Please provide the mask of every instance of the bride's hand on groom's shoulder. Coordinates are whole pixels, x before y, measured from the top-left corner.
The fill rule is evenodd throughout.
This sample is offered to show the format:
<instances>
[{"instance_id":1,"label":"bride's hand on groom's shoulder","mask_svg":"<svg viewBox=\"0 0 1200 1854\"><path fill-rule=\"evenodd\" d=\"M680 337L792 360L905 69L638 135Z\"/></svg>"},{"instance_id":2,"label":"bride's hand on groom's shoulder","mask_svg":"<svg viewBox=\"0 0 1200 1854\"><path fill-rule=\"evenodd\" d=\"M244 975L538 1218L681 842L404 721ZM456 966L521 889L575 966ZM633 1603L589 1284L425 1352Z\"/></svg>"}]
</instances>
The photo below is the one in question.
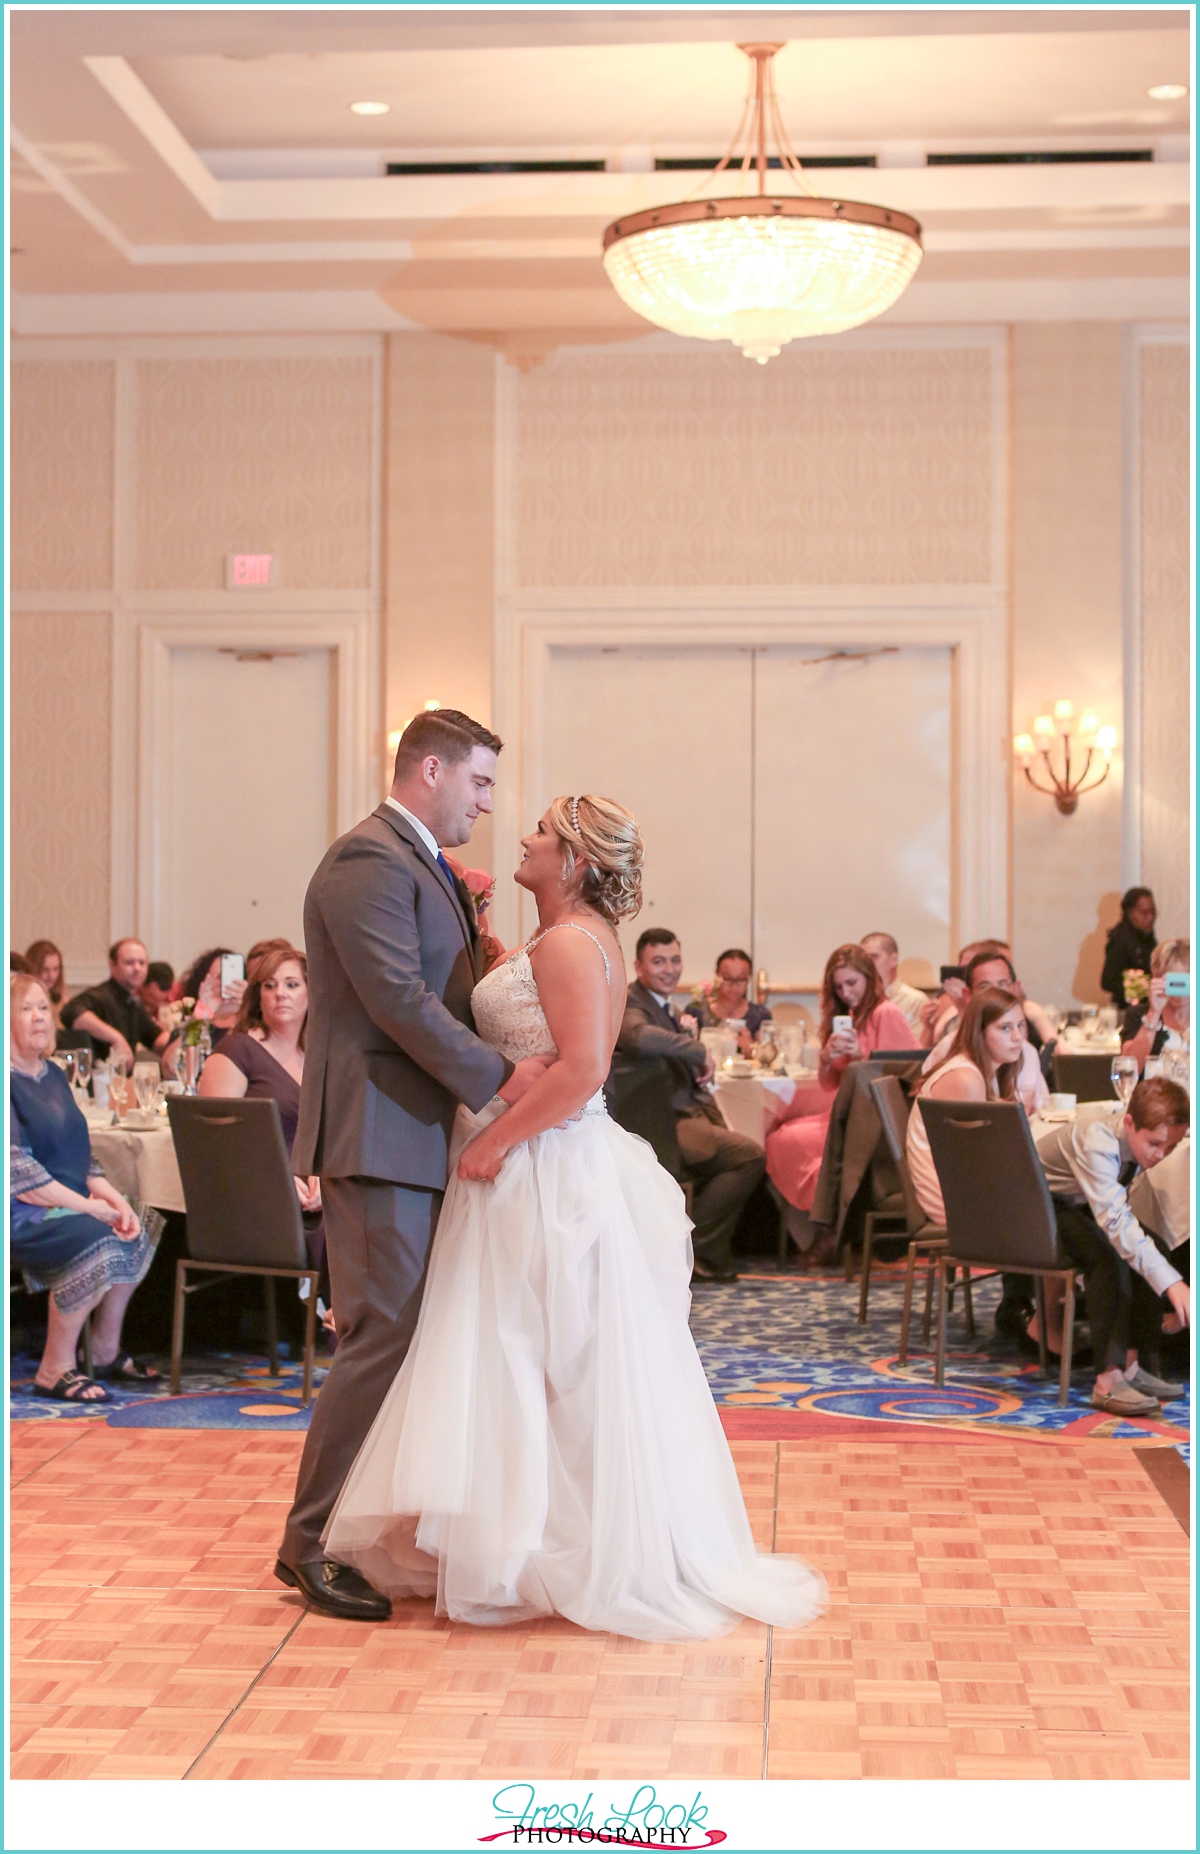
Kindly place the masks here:
<instances>
[{"instance_id":1,"label":"bride's hand on groom's shoulder","mask_svg":"<svg viewBox=\"0 0 1200 1854\"><path fill-rule=\"evenodd\" d=\"M499 1174L507 1154L493 1135L486 1131L470 1141L463 1151L457 1169L457 1176L466 1181L493 1182Z\"/></svg>"}]
</instances>

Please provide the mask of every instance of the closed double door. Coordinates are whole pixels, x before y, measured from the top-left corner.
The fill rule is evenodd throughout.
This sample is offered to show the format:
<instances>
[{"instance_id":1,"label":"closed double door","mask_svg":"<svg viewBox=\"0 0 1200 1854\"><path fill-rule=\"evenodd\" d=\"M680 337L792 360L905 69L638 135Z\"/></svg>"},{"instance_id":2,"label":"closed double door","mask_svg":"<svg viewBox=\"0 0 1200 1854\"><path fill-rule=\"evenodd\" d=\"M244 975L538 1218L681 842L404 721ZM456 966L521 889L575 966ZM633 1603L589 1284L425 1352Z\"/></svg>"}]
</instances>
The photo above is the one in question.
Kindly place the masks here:
<instances>
[{"instance_id":1,"label":"closed double door","mask_svg":"<svg viewBox=\"0 0 1200 1854\"><path fill-rule=\"evenodd\" d=\"M904 957L935 968L949 957L952 934L952 657L946 648L841 649L835 640L824 646L560 647L550 653L544 750L532 799L539 812L556 793L597 792L617 799L635 813L646 844L643 911L623 932L627 954L642 927L665 924L681 937L687 979L706 977L722 948L742 945L773 982L798 991L812 990L832 949L876 929L894 934Z\"/></svg>"}]
</instances>

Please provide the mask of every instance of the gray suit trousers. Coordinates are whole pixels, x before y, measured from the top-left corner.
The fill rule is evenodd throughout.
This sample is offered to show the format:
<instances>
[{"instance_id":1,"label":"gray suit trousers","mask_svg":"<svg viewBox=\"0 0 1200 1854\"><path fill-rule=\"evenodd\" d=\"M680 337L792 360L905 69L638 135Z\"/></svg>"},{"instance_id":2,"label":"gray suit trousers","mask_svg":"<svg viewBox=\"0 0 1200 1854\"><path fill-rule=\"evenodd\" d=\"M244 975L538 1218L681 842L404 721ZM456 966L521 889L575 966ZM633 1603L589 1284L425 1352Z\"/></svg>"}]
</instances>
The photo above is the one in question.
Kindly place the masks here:
<instances>
[{"instance_id":1,"label":"gray suit trousers","mask_svg":"<svg viewBox=\"0 0 1200 1854\"><path fill-rule=\"evenodd\" d=\"M321 1190L337 1337L334 1360L315 1403L298 1476L297 1489L279 1554L289 1566L313 1561L323 1556L320 1537L356 1456L409 1349L419 1313L430 1247L444 1194L367 1178L321 1177Z\"/></svg>"}]
</instances>

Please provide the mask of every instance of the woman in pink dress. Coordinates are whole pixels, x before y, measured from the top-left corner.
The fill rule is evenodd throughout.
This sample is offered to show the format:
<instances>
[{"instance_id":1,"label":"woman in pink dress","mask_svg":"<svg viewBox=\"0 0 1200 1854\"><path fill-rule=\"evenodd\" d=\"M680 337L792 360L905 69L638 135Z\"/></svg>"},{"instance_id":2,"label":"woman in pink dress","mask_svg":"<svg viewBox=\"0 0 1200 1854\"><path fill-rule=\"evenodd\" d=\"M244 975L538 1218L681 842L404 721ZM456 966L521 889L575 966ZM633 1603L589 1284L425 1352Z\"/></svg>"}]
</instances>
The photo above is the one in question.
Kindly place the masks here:
<instances>
[{"instance_id":1,"label":"woman in pink dress","mask_svg":"<svg viewBox=\"0 0 1200 1854\"><path fill-rule=\"evenodd\" d=\"M914 1039L900 1008L886 1000L874 962L861 946L848 943L836 949L827 962L822 984L821 1003L819 1083L828 1100L818 1113L807 1111L806 1096L798 1089L790 1110L766 1138L767 1175L791 1205L808 1212L813 1202L836 1092L847 1065L880 1049L909 1049ZM833 1020L841 1015L852 1019L853 1029L834 1031Z\"/></svg>"}]
</instances>

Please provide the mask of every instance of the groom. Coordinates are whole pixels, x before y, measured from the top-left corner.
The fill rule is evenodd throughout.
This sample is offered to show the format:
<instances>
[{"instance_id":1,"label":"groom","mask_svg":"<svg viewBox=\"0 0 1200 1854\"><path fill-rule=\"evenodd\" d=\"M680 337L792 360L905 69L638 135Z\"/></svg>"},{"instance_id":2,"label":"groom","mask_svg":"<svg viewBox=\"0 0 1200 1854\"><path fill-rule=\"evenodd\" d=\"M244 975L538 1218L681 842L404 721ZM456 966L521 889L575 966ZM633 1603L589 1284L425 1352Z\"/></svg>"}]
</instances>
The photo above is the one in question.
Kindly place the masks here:
<instances>
[{"instance_id":1,"label":"groom","mask_svg":"<svg viewBox=\"0 0 1200 1854\"><path fill-rule=\"evenodd\" d=\"M547 1066L540 1058L512 1064L474 1035L469 998L484 968L473 903L440 851L467 843L478 814L490 813L500 739L463 713L444 709L417 716L400 739L390 797L327 851L307 890L304 914L310 1004L300 1114L291 1162L298 1176L319 1174L338 1343L314 1410L275 1574L319 1609L347 1620L384 1620L391 1604L354 1570L324 1557L320 1536L342 1485L409 1348L419 1311L427 1260L447 1178L449 1138L458 1101L477 1111L497 1093L511 1105Z\"/></svg>"}]
</instances>

